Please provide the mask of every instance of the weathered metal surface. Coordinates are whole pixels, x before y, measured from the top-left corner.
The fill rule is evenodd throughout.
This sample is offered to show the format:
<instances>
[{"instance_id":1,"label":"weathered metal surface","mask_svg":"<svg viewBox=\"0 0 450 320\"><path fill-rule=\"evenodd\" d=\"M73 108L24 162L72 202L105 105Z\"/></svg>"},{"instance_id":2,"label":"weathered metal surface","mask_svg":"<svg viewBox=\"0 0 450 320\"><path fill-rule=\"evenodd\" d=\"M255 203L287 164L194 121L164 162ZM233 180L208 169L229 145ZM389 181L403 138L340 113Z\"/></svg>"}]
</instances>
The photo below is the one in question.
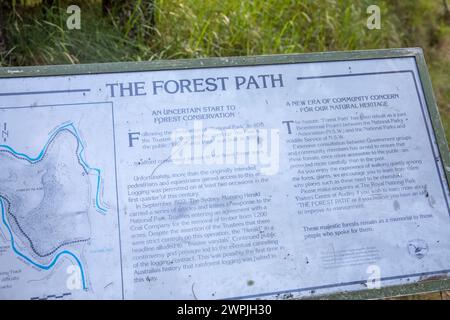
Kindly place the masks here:
<instances>
[{"instance_id":1,"label":"weathered metal surface","mask_svg":"<svg viewBox=\"0 0 450 320\"><path fill-rule=\"evenodd\" d=\"M279 55L248 57L210 58L206 59L119 63L105 64L50 66L0 68L0 78L18 78L48 76L91 75L113 73L194 69L203 69L221 67L280 65L316 62L328 62L354 60L387 59L401 57L415 57L426 103L430 116L443 165L447 179L447 186L450 175L450 158L447 144L424 58L422 50L417 48L409 49L394 49L367 51L339 52L316 53L308 54ZM324 299L372 299L410 295L427 292L445 292L450 289L450 280L443 276L424 277L421 281L410 284L398 286L387 286L380 289L374 289L352 292L341 292L337 294L322 296L318 297ZM289 295L281 295L280 298L289 298ZM249 286L255 284L249 280Z\"/></svg>"}]
</instances>

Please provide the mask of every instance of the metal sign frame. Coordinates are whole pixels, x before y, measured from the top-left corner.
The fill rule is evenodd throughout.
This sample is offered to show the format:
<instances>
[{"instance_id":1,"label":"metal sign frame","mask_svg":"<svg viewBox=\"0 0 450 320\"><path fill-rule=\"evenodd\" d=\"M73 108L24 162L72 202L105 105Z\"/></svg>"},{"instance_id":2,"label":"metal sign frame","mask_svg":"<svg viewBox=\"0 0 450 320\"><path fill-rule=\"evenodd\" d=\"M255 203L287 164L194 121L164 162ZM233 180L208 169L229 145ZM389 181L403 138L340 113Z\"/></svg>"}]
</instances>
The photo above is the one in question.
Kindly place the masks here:
<instances>
[{"instance_id":1,"label":"metal sign frame","mask_svg":"<svg viewBox=\"0 0 450 320\"><path fill-rule=\"evenodd\" d=\"M23 67L12 67L0 68L0 78L46 77L51 76L86 75L133 72L173 70L230 67L271 65L282 64L360 60L407 57L413 57L416 63L425 100L432 124L444 170L446 175L447 185L450 186L450 155L444 129L442 124L422 48L401 48L399 49L391 49L314 53L296 54L215 58L167 60L144 62L128 62L70 65L58 65ZM370 289L359 291L352 291L313 297L315 299L374 299L440 291L450 290L450 279L446 273L440 276L434 276L409 284L383 287L379 289Z\"/></svg>"}]
</instances>

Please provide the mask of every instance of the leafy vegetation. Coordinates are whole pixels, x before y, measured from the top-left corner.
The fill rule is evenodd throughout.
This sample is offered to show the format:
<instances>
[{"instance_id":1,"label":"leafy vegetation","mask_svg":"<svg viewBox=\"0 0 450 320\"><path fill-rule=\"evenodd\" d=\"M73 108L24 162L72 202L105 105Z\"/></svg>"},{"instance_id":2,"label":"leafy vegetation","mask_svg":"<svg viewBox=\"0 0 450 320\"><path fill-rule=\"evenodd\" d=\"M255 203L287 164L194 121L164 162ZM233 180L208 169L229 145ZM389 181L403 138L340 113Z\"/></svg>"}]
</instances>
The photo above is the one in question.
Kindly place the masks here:
<instances>
[{"instance_id":1,"label":"leafy vegetation","mask_svg":"<svg viewBox=\"0 0 450 320\"><path fill-rule=\"evenodd\" d=\"M450 138L450 19L445 0L419 0L411 1L381 0L376 2L381 7L382 30L369 30L366 26L367 15L366 10L373 0L296 0L243 1L239 0L159 0L115 1L110 13L104 16L100 0L77 1L82 11L82 30L70 30L66 28L67 6L75 1L59 1L49 9L42 8L39 0L13 0L9 12L2 14L7 43L0 48L0 63L4 66L129 61L226 56L308 52L338 50L352 50L419 46L425 51L441 113L447 132Z\"/></svg>"}]
</instances>

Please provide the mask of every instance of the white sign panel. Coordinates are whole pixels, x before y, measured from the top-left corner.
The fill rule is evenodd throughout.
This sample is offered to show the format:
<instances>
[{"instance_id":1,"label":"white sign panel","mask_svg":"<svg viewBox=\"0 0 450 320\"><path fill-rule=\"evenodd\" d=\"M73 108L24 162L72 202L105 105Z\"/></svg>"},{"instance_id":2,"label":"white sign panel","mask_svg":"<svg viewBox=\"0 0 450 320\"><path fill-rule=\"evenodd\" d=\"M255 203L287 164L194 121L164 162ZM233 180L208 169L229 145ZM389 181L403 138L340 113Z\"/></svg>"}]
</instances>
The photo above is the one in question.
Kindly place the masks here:
<instances>
[{"instance_id":1,"label":"white sign panel","mask_svg":"<svg viewBox=\"0 0 450 320\"><path fill-rule=\"evenodd\" d=\"M429 276L447 274L450 269L450 239L449 192L414 57L399 58L134 72L63 76L0 78L0 124L2 132L0 144L0 299L212 299L235 298L241 299L298 297L410 283Z\"/></svg>"}]
</instances>

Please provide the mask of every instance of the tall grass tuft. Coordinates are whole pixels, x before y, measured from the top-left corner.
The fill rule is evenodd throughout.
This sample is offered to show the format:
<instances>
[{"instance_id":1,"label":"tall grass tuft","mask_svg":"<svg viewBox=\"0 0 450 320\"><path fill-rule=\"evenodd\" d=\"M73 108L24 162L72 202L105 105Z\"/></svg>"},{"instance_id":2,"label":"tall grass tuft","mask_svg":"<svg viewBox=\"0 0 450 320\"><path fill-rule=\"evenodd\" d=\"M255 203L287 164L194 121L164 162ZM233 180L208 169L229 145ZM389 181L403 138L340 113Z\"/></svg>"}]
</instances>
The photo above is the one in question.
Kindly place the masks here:
<instances>
[{"instance_id":1,"label":"tall grass tuft","mask_svg":"<svg viewBox=\"0 0 450 320\"><path fill-rule=\"evenodd\" d=\"M373 4L373 0L277 0L255 1L231 0L158 0L114 1L114 6L107 17L102 14L101 0L80 1L58 0L57 5L45 11L39 6L40 0L12 0L15 9L0 15L7 37L7 46L0 45L0 65L31 65L104 62L247 55L384 48L415 46L423 47L426 52L435 90L450 135L450 92L448 85L450 77L450 25L442 0L417 0L413 1L381 0L376 2L381 7L382 30L369 30L366 26L367 15L366 10L369 5ZM64 9L75 2L82 9L82 30L67 30L65 23L68 15Z\"/></svg>"}]
</instances>

